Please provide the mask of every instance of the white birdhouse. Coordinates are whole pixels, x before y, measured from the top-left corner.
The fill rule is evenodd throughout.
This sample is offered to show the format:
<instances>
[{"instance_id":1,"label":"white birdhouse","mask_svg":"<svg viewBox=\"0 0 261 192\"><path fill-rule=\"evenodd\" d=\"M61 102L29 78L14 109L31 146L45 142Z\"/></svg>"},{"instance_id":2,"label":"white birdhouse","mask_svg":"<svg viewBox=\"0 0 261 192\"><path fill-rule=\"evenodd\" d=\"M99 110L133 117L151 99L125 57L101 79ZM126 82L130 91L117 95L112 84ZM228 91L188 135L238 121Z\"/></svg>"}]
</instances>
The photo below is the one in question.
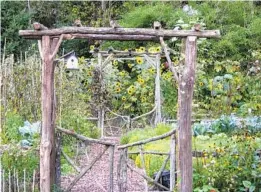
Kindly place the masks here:
<instances>
[{"instance_id":1,"label":"white birdhouse","mask_svg":"<svg viewBox=\"0 0 261 192\"><path fill-rule=\"evenodd\" d=\"M59 61L64 61L66 68L66 69L71 70L78 70L79 68L78 64L78 60L77 56L76 56L74 51L72 51L64 55L58 59L56 60Z\"/></svg>"},{"instance_id":2,"label":"white birdhouse","mask_svg":"<svg viewBox=\"0 0 261 192\"><path fill-rule=\"evenodd\" d=\"M79 69L78 64L78 59L75 55L71 55L66 58L64 58L66 63L66 68L70 70L72 70Z\"/></svg>"}]
</instances>

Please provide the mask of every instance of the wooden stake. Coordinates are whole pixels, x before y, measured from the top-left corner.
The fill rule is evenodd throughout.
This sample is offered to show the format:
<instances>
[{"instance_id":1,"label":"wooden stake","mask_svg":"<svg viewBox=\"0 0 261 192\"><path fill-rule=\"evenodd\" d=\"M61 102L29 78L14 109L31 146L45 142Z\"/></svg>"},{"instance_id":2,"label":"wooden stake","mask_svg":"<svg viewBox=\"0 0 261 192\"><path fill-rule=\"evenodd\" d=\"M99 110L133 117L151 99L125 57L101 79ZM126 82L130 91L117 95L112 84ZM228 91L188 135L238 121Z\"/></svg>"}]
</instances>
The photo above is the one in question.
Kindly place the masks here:
<instances>
[{"instance_id":1,"label":"wooden stake","mask_svg":"<svg viewBox=\"0 0 261 192\"><path fill-rule=\"evenodd\" d=\"M171 134L170 151L170 191L174 191L176 182L175 174L176 170L176 159L175 150L176 152L175 147L176 149L175 140L175 134L173 134L172 136Z\"/></svg>"},{"instance_id":2,"label":"wooden stake","mask_svg":"<svg viewBox=\"0 0 261 192\"><path fill-rule=\"evenodd\" d=\"M143 152L143 148L141 144L139 147L140 151L140 156L142 168L143 173L146 177L146 172L145 161ZM147 181L148 180L144 179L145 191L147 192L148 190L148 186Z\"/></svg>"},{"instance_id":3,"label":"wooden stake","mask_svg":"<svg viewBox=\"0 0 261 192\"><path fill-rule=\"evenodd\" d=\"M178 94L179 100L178 107L179 105L178 113L179 115L178 132L179 162L180 171L181 175L180 191L192 192L192 183L193 185L192 176L192 141L191 124L192 102L194 86L195 78L196 56L196 37L192 36L188 36L186 41L185 60L185 64L184 69L180 77Z\"/></svg>"},{"instance_id":4,"label":"wooden stake","mask_svg":"<svg viewBox=\"0 0 261 192\"><path fill-rule=\"evenodd\" d=\"M156 128L157 124L161 122L161 102L160 85L160 55L157 55L156 58L156 70L155 87L155 101L156 111L155 120L154 124Z\"/></svg>"},{"instance_id":5,"label":"wooden stake","mask_svg":"<svg viewBox=\"0 0 261 192\"><path fill-rule=\"evenodd\" d=\"M110 170L109 181L109 192L113 192L114 183L113 182L113 177L114 173L113 175L114 163L114 151L115 147L114 146L110 146L109 155L109 160L110 168L109 172Z\"/></svg>"},{"instance_id":6,"label":"wooden stake","mask_svg":"<svg viewBox=\"0 0 261 192\"><path fill-rule=\"evenodd\" d=\"M33 179L32 188L32 192L34 192L35 184L35 177L36 173L34 169L33 174Z\"/></svg>"}]
</instances>

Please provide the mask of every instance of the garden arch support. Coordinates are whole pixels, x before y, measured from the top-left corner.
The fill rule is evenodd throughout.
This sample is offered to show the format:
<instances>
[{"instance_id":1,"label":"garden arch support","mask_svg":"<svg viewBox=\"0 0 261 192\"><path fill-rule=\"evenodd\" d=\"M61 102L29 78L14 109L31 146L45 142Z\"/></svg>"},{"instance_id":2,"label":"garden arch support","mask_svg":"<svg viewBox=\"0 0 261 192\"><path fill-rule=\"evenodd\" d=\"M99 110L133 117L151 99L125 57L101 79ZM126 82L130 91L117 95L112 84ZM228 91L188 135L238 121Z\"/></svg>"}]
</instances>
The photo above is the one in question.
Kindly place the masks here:
<instances>
[{"instance_id":1,"label":"garden arch support","mask_svg":"<svg viewBox=\"0 0 261 192\"><path fill-rule=\"evenodd\" d=\"M192 171L191 126L191 114L193 90L195 78L196 50L196 38L200 37L211 38L219 38L220 34L219 30L170 30L156 29L134 28L105 28L83 27L66 27L54 29L48 29L40 23L33 23L34 30L20 30L19 35L25 38L39 40L39 50L43 62L42 99L42 129L40 151L40 192L51 192L51 187L54 183L55 147L55 140L54 136L55 128L55 114L54 91L54 58L57 53L63 39L73 39L78 38L83 39L106 40L135 41L151 41L160 42L164 50L167 60L171 65L171 61L168 48L164 41L174 37L179 37L186 38L185 55L185 61L184 70L179 74L170 64L170 70L172 71L174 79L177 81L179 89L178 100L178 132L179 160L181 181L180 186L180 191L185 192L192 192Z\"/></svg>"}]
</instances>

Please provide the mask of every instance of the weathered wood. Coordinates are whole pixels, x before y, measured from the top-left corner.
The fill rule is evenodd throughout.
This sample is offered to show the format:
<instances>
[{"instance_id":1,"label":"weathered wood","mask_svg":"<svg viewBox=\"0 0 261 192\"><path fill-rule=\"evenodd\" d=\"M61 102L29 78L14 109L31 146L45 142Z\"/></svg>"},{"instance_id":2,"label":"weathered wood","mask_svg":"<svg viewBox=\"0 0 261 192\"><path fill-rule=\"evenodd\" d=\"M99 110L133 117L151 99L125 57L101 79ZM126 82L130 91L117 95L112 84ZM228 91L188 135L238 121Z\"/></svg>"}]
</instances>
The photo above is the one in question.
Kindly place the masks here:
<instances>
[{"instance_id":1,"label":"weathered wood","mask_svg":"<svg viewBox=\"0 0 261 192\"><path fill-rule=\"evenodd\" d=\"M19 35L24 37L29 36L33 37L34 36L57 36L63 34L94 34L99 35L103 34L120 35L139 35L152 36L156 37L163 36L164 38L177 37L182 37L193 36L200 37L219 38L220 36L220 31L218 30L206 30L202 31L186 30L158 30L142 28L119 28L115 29L106 27L108 28L82 27L62 27L64 28L51 29L38 31L32 30L21 30L19 31ZM123 39L127 41L127 38ZM135 40L137 39L132 39Z\"/></svg>"},{"instance_id":2,"label":"weathered wood","mask_svg":"<svg viewBox=\"0 0 261 192\"><path fill-rule=\"evenodd\" d=\"M117 171L118 187L120 192L126 192L127 190L127 149L122 149L120 155L119 164L118 162Z\"/></svg>"},{"instance_id":3,"label":"weathered wood","mask_svg":"<svg viewBox=\"0 0 261 192\"><path fill-rule=\"evenodd\" d=\"M42 93L42 126L41 133L40 156L40 192L51 192L51 187L54 183L54 175L53 173L55 164L55 160L52 153L55 153L54 148L54 117L55 117L54 113L54 65L53 61L50 56L51 48L51 41L49 36L43 36L42 41L43 62Z\"/></svg>"},{"instance_id":4,"label":"weathered wood","mask_svg":"<svg viewBox=\"0 0 261 192\"><path fill-rule=\"evenodd\" d=\"M175 171L176 173L176 153L175 155L176 150L175 150L176 148L175 141L176 143L175 138L175 134L173 134L172 136L171 134L170 145L170 191L174 191L175 186L176 182Z\"/></svg>"},{"instance_id":5,"label":"weathered wood","mask_svg":"<svg viewBox=\"0 0 261 192\"><path fill-rule=\"evenodd\" d=\"M61 138L62 140L61 135L61 133L57 133L56 136L56 153L55 168L56 172L55 170L55 184L59 189L61 186Z\"/></svg>"},{"instance_id":6,"label":"weathered wood","mask_svg":"<svg viewBox=\"0 0 261 192\"><path fill-rule=\"evenodd\" d=\"M61 153L67 161L76 171L80 173L80 168L76 165L74 163L72 159L62 150L61 149Z\"/></svg>"},{"instance_id":7,"label":"weathered wood","mask_svg":"<svg viewBox=\"0 0 261 192\"><path fill-rule=\"evenodd\" d=\"M34 30L38 31L41 30L47 30L48 28L44 26L45 25L38 23L40 22L34 22L33 25Z\"/></svg>"},{"instance_id":8,"label":"weathered wood","mask_svg":"<svg viewBox=\"0 0 261 192\"><path fill-rule=\"evenodd\" d=\"M145 161L143 152L143 148L141 144L139 147L140 148L140 152L141 164L142 170L144 175L147 176L146 173ZM148 184L146 178L144 181L145 189L143 189L147 192L148 190Z\"/></svg>"},{"instance_id":9,"label":"weathered wood","mask_svg":"<svg viewBox=\"0 0 261 192\"><path fill-rule=\"evenodd\" d=\"M172 73L174 78L176 81L177 83L179 78L178 75L178 74L176 70L172 64L172 62L170 58L170 54L167 48L167 46L163 39L163 37L160 37L160 42L165 54L165 56L167 60L169 68Z\"/></svg>"},{"instance_id":10,"label":"weathered wood","mask_svg":"<svg viewBox=\"0 0 261 192\"><path fill-rule=\"evenodd\" d=\"M87 171L91 169L95 163L99 160L106 151L108 148L108 146L106 146L104 150L95 158L91 161L89 165L84 168L80 173L80 174L75 177L75 178L71 183L66 190L66 192L69 192L78 181L85 175Z\"/></svg>"},{"instance_id":11,"label":"weathered wood","mask_svg":"<svg viewBox=\"0 0 261 192\"><path fill-rule=\"evenodd\" d=\"M115 143L113 143L106 141L94 139L86 137L82 135L78 134L71 130L64 129L60 127L55 128L59 131L72 136L80 140L87 142L93 143L97 143L105 145L115 145Z\"/></svg>"},{"instance_id":12,"label":"weathered wood","mask_svg":"<svg viewBox=\"0 0 261 192\"><path fill-rule=\"evenodd\" d=\"M155 107L150 111L146 113L136 117L132 118L131 121L134 121L140 118L147 116L151 114L155 111L157 106L153 106Z\"/></svg>"},{"instance_id":13,"label":"weathered wood","mask_svg":"<svg viewBox=\"0 0 261 192\"><path fill-rule=\"evenodd\" d=\"M164 161L161 167L154 180L155 182L159 182L158 181L160 178L162 174L162 173L164 170L166 166L168 161L170 158L170 153Z\"/></svg>"},{"instance_id":14,"label":"weathered wood","mask_svg":"<svg viewBox=\"0 0 261 192\"><path fill-rule=\"evenodd\" d=\"M162 152L150 151L143 151L143 154L147 154L158 155L168 155L170 154L166 152ZM128 154L138 154L141 152L137 151L133 151L135 152L128 152Z\"/></svg>"},{"instance_id":15,"label":"weathered wood","mask_svg":"<svg viewBox=\"0 0 261 192\"><path fill-rule=\"evenodd\" d=\"M160 80L160 55L157 55L156 58L156 70L155 87L155 102L154 100L156 108L154 124L156 128L157 124L161 122L161 97Z\"/></svg>"},{"instance_id":16,"label":"weathered wood","mask_svg":"<svg viewBox=\"0 0 261 192\"><path fill-rule=\"evenodd\" d=\"M170 190L166 187L157 182L156 182L151 178L141 173L134 168L128 164L127 163L127 167L131 170L133 171L145 179L161 188L166 190L168 191Z\"/></svg>"},{"instance_id":17,"label":"weathered wood","mask_svg":"<svg viewBox=\"0 0 261 192\"><path fill-rule=\"evenodd\" d=\"M176 129L174 129L166 133L159 136L151 137L151 138L140 141L139 141L132 143L119 146L118 145L118 149L122 149L135 146L148 143L151 142L163 139L167 137L168 137L176 132Z\"/></svg>"},{"instance_id":18,"label":"weathered wood","mask_svg":"<svg viewBox=\"0 0 261 192\"><path fill-rule=\"evenodd\" d=\"M184 69L180 77L179 81L179 88L178 93L179 101L178 105L179 107L178 111L179 115L178 132L179 164L180 172L181 176L180 191L192 192L192 144L191 122L192 104L193 92L195 79L196 57L196 37L192 36L187 37L186 43L185 56L185 64Z\"/></svg>"},{"instance_id":19,"label":"weathered wood","mask_svg":"<svg viewBox=\"0 0 261 192\"><path fill-rule=\"evenodd\" d=\"M107 191L112 192L113 192L114 183L113 182L113 178L114 172L113 174L114 164L114 151L115 147L114 146L110 146L109 153L109 162L110 168L109 172L110 170L109 179L109 190Z\"/></svg>"}]
</instances>

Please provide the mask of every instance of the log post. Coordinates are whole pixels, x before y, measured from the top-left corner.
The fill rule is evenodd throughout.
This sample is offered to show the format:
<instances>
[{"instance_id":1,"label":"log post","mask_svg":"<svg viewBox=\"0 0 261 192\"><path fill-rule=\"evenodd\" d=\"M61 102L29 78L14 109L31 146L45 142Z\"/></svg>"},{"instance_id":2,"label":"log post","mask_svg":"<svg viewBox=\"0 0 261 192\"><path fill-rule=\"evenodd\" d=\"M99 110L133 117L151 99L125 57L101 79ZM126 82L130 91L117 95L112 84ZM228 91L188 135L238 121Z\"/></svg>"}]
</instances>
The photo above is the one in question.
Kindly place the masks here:
<instances>
[{"instance_id":1,"label":"log post","mask_svg":"<svg viewBox=\"0 0 261 192\"><path fill-rule=\"evenodd\" d=\"M62 143L61 139L62 139L61 133L57 132L59 133L56 133L56 152L55 169L55 175L56 175L55 179L55 183L58 188L61 188L61 143Z\"/></svg>"},{"instance_id":2,"label":"log post","mask_svg":"<svg viewBox=\"0 0 261 192\"><path fill-rule=\"evenodd\" d=\"M178 111L179 118L178 119L179 123L178 124L178 136L179 158L179 165L181 176L180 190L178 191L185 192L192 192L192 144L191 122L192 106L193 91L194 89L196 61L196 36L188 36L186 40L185 57L185 64L184 69L181 74L179 78L178 103L179 108Z\"/></svg>"},{"instance_id":3,"label":"log post","mask_svg":"<svg viewBox=\"0 0 261 192\"><path fill-rule=\"evenodd\" d=\"M170 191L174 191L176 182L175 171L176 173L176 157L175 150L176 152L175 147L176 149L175 140L175 132L172 136L171 134L170 151Z\"/></svg>"},{"instance_id":4,"label":"log post","mask_svg":"<svg viewBox=\"0 0 261 192\"><path fill-rule=\"evenodd\" d=\"M107 191L112 192L113 192L113 188L114 186L113 181L113 177L114 161L114 154L115 146L111 145L113 146L110 146L109 151L109 160L110 168L109 172L110 170L109 181L109 190Z\"/></svg>"},{"instance_id":5,"label":"log post","mask_svg":"<svg viewBox=\"0 0 261 192\"><path fill-rule=\"evenodd\" d=\"M54 128L55 126L55 110L54 87L54 71L55 67L54 62L54 57L56 54L63 38L63 34L58 41L58 37L52 40L49 36L42 36L42 42L41 49L43 57L42 78L42 127L41 132L40 155L40 192L50 192L55 180L55 134Z\"/></svg>"},{"instance_id":6,"label":"log post","mask_svg":"<svg viewBox=\"0 0 261 192\"><path fill-rule=\"evenodd\" d=\"M126 192L127 190L127 158L128 154L127 149L129 148L125 148L121 150L120 157L117 169L118 173L117 176L118 174L118 183L119 191L122 192Z\"/></svg>"},{"instance_id":7,"label":"log post","mask_svg":"<svg viewBox=\"0 0 261 192\"><path fill-rule=\"evenodd\" d=\"M155 100L156 112L154 125L157 126L157 124L161 122L161 104L160 87L160 56L161 55L157 54L156 59L156 70L155 87Z\"/></svg>"}]
</instances>

